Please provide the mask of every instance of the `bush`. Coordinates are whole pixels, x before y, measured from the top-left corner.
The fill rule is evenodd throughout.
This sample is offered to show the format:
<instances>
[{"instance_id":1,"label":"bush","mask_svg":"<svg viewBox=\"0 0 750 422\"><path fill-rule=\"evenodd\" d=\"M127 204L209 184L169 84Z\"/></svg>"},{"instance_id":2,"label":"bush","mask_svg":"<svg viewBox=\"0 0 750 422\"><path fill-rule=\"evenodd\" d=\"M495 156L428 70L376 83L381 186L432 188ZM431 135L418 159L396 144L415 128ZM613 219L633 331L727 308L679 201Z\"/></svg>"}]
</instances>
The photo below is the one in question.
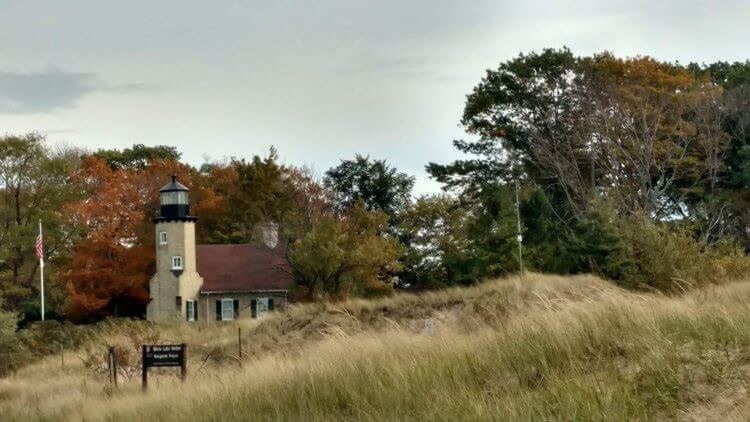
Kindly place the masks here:
<instances>
[{"instance_id":1,"label":"bush","mask_svg":"<svg viewBox=\"0 0 750 422\"><path fill-rule=\"evenodd\" d=\"M3 376L17 367L22 354L22 346L15 334L16 328L16 316L12 313L2 311L2 303L0 303L0 356L4 357L0 361L0 376Z\"/></svg>"},{"instance_id":2,"label":"bush","mask_svg":"<svg viewBox=\"0 0 750 422\"><path fill-rule=\"evenodd\" d=\"M61 345L66 350L73 350L87 344L91 347L96 347L100 355L98 359L104 361L101 350L106 350L107 345L120 346L127 345L128 354L140 354L140 343L152 342L159 338L159 333L153 325L142 321L127 319L109 319L96 324L88 325L75 325L69 322L61 323L55 320L34 323L23 329L16 331L16 315L12 313L0 312L0 354L3 358L0 362L0 377L5 376L16 368L30 364L46 356L59 353ZM123 358L123 363L127 363L127 359Z\"/></svg>"},{"instance_id":3,"label":"bush","mask_svg":"<svg viewBox=\"0 0 750 422\"><path fill-rule=\"evenodd\" d=\"M626 288L654 288L664 292L668 292L717 283L728 279L737 278L750 270L750 260L733 244L725 243L716 248L704 247L696 241L688 227L675 224L655 223L644 216L636 215L621 219L619 223L619 233L624 246L612 254L605 270L606 275Z\"/></svg>"}]
</instances>

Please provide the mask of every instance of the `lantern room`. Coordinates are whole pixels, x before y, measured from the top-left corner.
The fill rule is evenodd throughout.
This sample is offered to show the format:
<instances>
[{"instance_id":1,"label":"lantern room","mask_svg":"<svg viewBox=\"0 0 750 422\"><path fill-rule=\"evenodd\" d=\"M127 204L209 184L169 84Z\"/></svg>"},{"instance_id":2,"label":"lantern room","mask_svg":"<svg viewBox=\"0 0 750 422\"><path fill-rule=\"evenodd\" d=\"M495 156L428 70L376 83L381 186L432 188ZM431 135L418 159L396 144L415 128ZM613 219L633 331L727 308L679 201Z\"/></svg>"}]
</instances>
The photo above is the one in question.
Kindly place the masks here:
<instances>
[{"instance_id":1,"label":"lantern room","mask_svg":"<svg viewBox=\"0 0 750 422\"><path fill-rule=\"evenodd\" d=\"M160 215L154 220L165 221L192 221L197 218L190 216L189 196L188 198L189 189L177 181L173 174L171 182L160 189Z\"/></svg>"}]
</instances>

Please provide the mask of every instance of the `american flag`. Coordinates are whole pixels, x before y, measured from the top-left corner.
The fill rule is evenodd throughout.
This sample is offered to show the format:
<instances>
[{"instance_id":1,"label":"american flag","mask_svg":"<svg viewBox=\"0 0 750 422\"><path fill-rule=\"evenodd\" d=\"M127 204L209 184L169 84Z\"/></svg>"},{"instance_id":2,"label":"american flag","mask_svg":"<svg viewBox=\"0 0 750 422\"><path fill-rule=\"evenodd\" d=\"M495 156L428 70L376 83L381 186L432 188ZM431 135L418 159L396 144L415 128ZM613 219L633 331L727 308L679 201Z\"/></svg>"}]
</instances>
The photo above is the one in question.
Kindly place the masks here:
<instances>
[{"instance_id":1,"label":"american flag","mask_svg":"<svg viewBox=\"0 0 750 422\"><path fill-rule=\"evenodd\" d=\"M43 238L41 233L41 231L37 237L35 247L36 254L39 259L43 259L44 255L43 250Z\"/></svg>"}]
</instances>

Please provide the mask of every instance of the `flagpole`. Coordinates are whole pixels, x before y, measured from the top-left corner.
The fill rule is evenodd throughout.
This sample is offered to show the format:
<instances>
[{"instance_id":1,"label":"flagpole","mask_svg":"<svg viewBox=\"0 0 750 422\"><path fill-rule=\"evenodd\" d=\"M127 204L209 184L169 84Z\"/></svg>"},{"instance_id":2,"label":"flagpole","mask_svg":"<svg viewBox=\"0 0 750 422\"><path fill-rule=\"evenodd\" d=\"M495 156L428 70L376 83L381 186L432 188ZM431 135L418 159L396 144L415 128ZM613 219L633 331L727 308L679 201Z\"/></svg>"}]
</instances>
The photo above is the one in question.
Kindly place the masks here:
<instances>
[{"instance_id":1,"label":"flagpole","mask_svg":"<svg viewBox=\"0 0 750 422\"><path fill-rule=\"evenodd\" d=\"M41 309L41 320L44 321L45 319L45 306L44 283L44 257L43 252L39 255L40 263L40 275ZM40 218L39 223L39 236L42 240L42 223Z\"/></svg>"}]
</instances>

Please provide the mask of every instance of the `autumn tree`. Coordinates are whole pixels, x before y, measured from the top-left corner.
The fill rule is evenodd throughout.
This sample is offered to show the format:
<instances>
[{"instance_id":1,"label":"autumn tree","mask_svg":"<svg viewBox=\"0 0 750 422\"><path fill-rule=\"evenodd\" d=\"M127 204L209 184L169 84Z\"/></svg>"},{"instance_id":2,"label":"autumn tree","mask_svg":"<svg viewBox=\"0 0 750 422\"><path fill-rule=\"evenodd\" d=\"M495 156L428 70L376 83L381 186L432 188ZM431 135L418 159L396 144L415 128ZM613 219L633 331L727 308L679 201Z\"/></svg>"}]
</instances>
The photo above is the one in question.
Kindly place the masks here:
<instances>
[{"instance_id":1,"label":"autumn tree","mask_svg":"<svg viewBox=\"0 0 750 422\"><path fill-rule=\"evenodd\" d=\"M76 245L73 257L63 268L63 277L67 284L70 300L67 310L71 318L83 321L95 320L108 315L140 315L148 298L147 285L155 270L153 218L159 210L159 190L174 175L191 188L192 211L212 221L223 212L223 197L215 192L208 177L199 173L192 167L171 160L150 159L145 166L130 166L126 168L115 168L103 160L93 157L85 158L83 167L73 175L72 183L81 191L84 199L67 204L65 211L72 226L82 233L82 240Z\"/></svg>"},{"instance_id":2,"label":"autumn tree","mask_svg":"<svg viewBox=\"0 0 750 422\"><path fill-rule=\"evenodd\" d=\"M147 283L155 268L153 246L142 242L139 236L139 228L144 220L144 189L146 185L143 173L135 171L115 171L103 159L87 158L80 170L73 175L73 180L85 193L84 199L67 204L65 211L72 225L85 234L81 242L77 244L72 258L61 270L61 278L65 281L70 300L66 310L69 318L79 321L92 321L108 315L137 315L148 300Z\"/></svg>"},{"instance_id":3,"label":"autumn tree","mask_svg":"<svg viewBox=\"0 0 750 422\"><path fill-rule=\"evenodd\" d=\"M448 188L456 187L465 192L477 192L485 185L520 178L545 190L549 197L563 197L565 206L556 211L565 220L584 218L590 201L601 196L614 200L622 212L645 212L659 219L682 210L696 190L715 189L722 170L723 157L727 153L728 139L721 126L721 87L699 78L683 67L645 57L619 59L607 53L585 58L575 58L568 49L522 55L491 70L468 97L462 121L468 133L479 136L474 142L458 141L454 144L462 151L479 157L478 159L458 161L448 165L430 164L427 170Z\"/></svg>"},{"instance_id":4,"label":"autumn tree","mask_svg":"<svg viewBox=\"0 0 750 422\"><path fill-rule=\"evenodd\" d=\"M289 196L291 207L284 215L281 221L281 233L290 244L307 234L313 227L324 219L335 215L335 193L323 186L318 176L309 168L286 167L284 178L289 188Z\"/></svg>"},{"instance_id":5,"label":"autumn tree","mask_svg":"<svg viewBox=\"0 0 750 422\"><path fill-rule=\"evenodd\" d=\"M160 210L160 199L159 190L175 176L184 184L190 188L191 213L200 217L201 223L196 226L196 234L198 242L205 242L206 238L210 237L209 233L215 229L225 214L226 196L216 189L227 180L221 177L222 171L230 175L234 174L233 169L224 167L215 167L210 174L202 174L192 167L186 164L169 160L157 159L150 161L145 168L138 170L127 170L127 172L140 174L139 178L144 181L140 189L141 197L141 203L144 213L144 218L137 231L139 239L144 243L153 244L155 232L152 219Z\"/></svg>"},{"instance_id":6,"label":"autumn tree","mask_svg":"<svg viewBox=\"0 0 750 422\"><path fill-rule=\"evenodd\" d=\"M538 53L522 54L489 71L468 96L461 122L472 139L453 141L456 148L471 157L446 164L430 163L426 170L448 190L454 190L469 211L469 252L475 269L473 278L501 273L514 265L509 258L512 219L508 190L515 178L530 196L520 204L527 264L539 270L561 272L597 271L614 276L609 256L632 245L624 244L617 231L623 227L616 222L630 215L645 215L656 225L688 227L703 248L714 248L730 233L745 233L741 217L746 206L735 205L742 194L730 185L742 179L744 140L745 116L747 107L741 94L731 95L725 90L742 90L750 67L738 64L692 68L644 57L621 59L607 53L578 58L566 49L548 49ZM534 200L536 207L526 207L523 202Z\"/></svg>"},{"instance_id":7,"label":"autumn tree","mask_svg":"<svg viewBox=\"0 0 750 422\"><path fill-rule=\"evenodd\" d=\"M705 87L688 71L681 67L647 58L619 59L606 53L583 61L584 65L588 99L584 133L597 141L591 151L595 157L596 171L601 177L598 185L628 213L643 212L659 219L679 211L689 192L698 187L710 166L706 165L713 155L720 154L727 142L722 142L721 135L710 133L713 126L709 121L696 122L692 118L698 115L702 118L711 117L703 110L696 114L700 107L715 107L710 101L721 93L719 87ZM709 90L714 88L719 90L715 95ZM713 150L706 156L707 149Z\"/></svg>"}]
</instances>

